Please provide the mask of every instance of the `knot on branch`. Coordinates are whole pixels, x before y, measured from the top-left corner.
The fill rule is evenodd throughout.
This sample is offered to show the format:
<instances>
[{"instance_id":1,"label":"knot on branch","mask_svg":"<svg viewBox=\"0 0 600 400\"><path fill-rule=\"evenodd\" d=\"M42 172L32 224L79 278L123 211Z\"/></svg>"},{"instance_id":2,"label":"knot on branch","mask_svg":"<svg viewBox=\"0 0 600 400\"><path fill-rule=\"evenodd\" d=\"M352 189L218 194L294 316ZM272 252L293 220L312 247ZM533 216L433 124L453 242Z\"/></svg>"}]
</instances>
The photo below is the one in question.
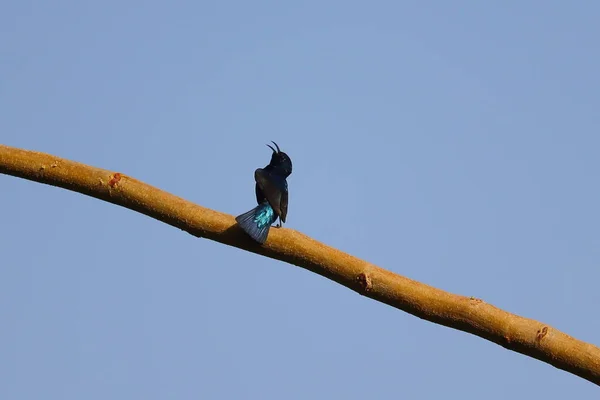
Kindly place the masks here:
<instances>
[{"instance_id":1,"label":"knot on branch","mask_svg":"<svg viewBox=\"0 0 600 400\"><path fill-rule=\"evenodd\" d=\"M372 284L370 276L363 272L364 273L360 273L356 278L356 282L357 281L360 288L365 293L370 291L372 287Z\"/></svg>"},{"instance_id":2,"label":"knot on branch","mask_svg":"<svg viewBox=\"0 0 600 400\"><path fill-rule=\"evenodd\" d=\"M111 175L108 185L112 188L116 187L122 177L122 174L120 173L116 173L112 175Z\"/></svg>"},{"instance_id":3,"label":"knot on branch","mask_svg":"<svg viewBox=\"0 0 600 400\"><path fill-rule=\"evenodd\" d=\"M546 336L548 332L548 327L546 326L544 326L538 330L536 336L536 340L538 343Z\"/></svg>"}]
</instances>

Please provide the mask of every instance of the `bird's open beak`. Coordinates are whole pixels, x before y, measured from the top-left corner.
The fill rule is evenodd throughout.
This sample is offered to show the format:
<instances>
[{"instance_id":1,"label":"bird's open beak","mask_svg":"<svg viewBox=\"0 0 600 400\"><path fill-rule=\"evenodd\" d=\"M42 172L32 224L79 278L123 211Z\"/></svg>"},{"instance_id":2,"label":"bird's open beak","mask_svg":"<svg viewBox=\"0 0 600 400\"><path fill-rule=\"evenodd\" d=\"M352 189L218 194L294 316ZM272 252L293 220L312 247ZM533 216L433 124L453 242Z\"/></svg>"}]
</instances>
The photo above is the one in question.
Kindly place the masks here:
<instances>
[{"instance_id":1,"label":"bird's open beak","mask_svg":"<svg viewBox=\"0 0 600 400\"><path fill-rule=\"evenodd\" d=\"M271 148L274 153L279 153L280 151L280 149L278 145L273 141L272 142L275 146L277 149L276 151L271 145L267 144L268 147Z\"/></svg>"}]
</instances>

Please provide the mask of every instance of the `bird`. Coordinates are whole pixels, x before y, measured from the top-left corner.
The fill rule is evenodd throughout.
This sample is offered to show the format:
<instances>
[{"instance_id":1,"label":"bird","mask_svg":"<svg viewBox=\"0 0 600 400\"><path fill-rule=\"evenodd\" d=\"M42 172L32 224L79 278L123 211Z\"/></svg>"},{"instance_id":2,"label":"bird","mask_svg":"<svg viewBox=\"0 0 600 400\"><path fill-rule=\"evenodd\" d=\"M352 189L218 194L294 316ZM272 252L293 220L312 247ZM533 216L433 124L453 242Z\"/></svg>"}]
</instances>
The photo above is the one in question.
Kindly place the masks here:
<instances>
[{"instance_id":1,"label":"bird","mask_svg":"<svg viewBox=\"0 0 600 400\"><path fill-rule=\"evenodd\" d=\"M290 158L286 153L282 152L277 144L272 141L275 146L275 148L268 144L267 145L272 151L271 159L269 163L266 167L256 169L254 174L256 199L258 204L255 208L236 217L236 220L240 227L254 240L260 244L264 244L267 238L271 225L279 219L278 227L285 223L288 209L288 198L289 194L288 189L287 178L292 174L292 162Z\"/></svg>"}]
</instances>

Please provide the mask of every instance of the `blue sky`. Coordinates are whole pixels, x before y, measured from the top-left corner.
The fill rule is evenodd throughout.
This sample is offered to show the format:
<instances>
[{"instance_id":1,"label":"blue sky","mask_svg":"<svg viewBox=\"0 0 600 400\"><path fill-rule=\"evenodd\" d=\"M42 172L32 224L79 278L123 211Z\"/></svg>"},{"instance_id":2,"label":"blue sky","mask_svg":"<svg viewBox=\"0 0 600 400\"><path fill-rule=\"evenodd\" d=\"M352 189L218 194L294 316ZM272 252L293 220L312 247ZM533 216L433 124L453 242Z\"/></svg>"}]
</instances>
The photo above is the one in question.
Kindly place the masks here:
<instances>
[{"instance_id":1,"label":"blue sky","mask_svg":"<svg viewBox=\"0 0 600 400\"><path fill-rule=\"evenodd\" d=\"M599 188L600 58L597 47L599 3L551 1L460 1L298 2L10 1L0 4L0 143L41 151L130 175L204 206L235 215L254 207L253 170L269 162L268 141L275 140L294 161L287 226L400 274L455 293L477 297L509 311L547 323L583 340L600 345L600 321L597 317L600 246ZM371 300L297 267L198 238L134 212L71 192L1 175L0 345L0 397L8 399L321 398L458 398L467 399L546 398L592 398L598 391L591 383L473 336L426 322Z\"/></svg>"}]
</instances>

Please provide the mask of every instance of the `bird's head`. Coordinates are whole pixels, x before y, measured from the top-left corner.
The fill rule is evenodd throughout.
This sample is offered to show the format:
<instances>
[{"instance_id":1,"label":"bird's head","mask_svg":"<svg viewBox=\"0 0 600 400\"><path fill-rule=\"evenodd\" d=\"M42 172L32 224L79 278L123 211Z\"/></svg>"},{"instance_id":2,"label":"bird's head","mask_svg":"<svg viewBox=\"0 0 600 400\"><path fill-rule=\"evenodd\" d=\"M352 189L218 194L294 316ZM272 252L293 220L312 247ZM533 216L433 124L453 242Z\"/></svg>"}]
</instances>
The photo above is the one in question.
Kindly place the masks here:
<instances>
[{"instance_id":1,"label":"bird's head","mask_svg":"<svg viewBox=\"0 0 600 400\"><path fill-rule=\"evenodd\" d=\"M279 171L287 178L292 172L292 162L289 156L285 153L281 151L278 145L274 142L271 142L276 146L274 148L268 144L267 145L273 151L269 165L274 171Z\"/></svg>"}]
</instances>

